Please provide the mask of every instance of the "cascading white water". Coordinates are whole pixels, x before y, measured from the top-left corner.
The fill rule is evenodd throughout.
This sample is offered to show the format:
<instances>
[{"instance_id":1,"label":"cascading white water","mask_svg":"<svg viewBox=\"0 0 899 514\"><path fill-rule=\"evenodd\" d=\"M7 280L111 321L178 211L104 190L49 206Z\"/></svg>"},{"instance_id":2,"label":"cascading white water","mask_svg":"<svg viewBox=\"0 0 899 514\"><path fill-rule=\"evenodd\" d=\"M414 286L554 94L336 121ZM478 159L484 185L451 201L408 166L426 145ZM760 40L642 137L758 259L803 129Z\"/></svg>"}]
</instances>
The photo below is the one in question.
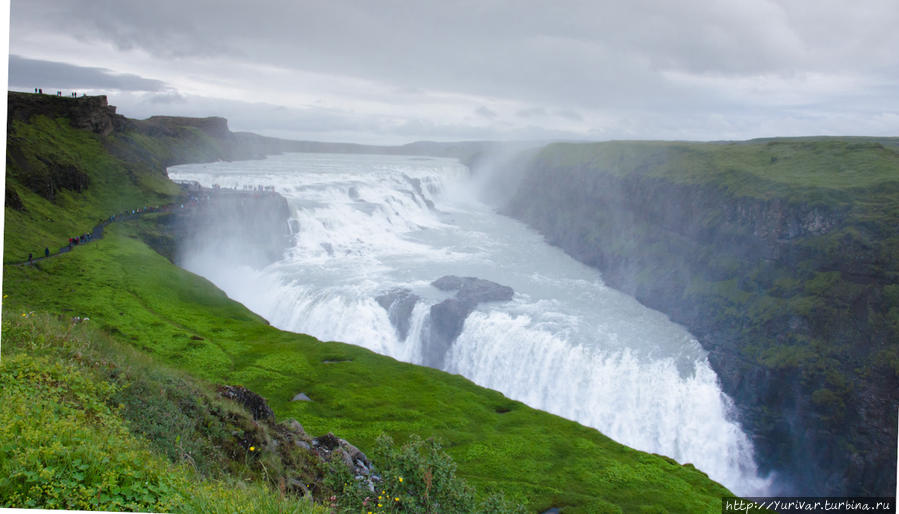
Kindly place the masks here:
<instances>
[{"instance_id":1,"label":"cascading white water","mask_svg":"<svg viewBox=\"0 0 899 514\"><path fill-rule=\"evenodd\" d=\"M686 330L627 296L605 286L598 273L567 256L520 223L497 214L475 199L467 168L453 160L398 156L291 154L255 161L176 166L168 170L173 179L240 188L249 185L272 186L289 201L296 245L280 260L263 269L237 268L224 256L201 250L182 256L180 265L213 281L225 292L282 329L311 334L321 339L345 341L409 362L422 363L431 306L453 295L430 285L443 275L474 276L514 288L512 301L479 304L464 322L463 330L445 355L444 368L535 407L594 427L625 445L690 462L740 495L763 495L768 483L757 476L750 441L732 419L732 403L721 391L700 345ZM420 297L411 312L407 336L403 340L376 298L400 287Z\"/></svg>"}]
</instances>

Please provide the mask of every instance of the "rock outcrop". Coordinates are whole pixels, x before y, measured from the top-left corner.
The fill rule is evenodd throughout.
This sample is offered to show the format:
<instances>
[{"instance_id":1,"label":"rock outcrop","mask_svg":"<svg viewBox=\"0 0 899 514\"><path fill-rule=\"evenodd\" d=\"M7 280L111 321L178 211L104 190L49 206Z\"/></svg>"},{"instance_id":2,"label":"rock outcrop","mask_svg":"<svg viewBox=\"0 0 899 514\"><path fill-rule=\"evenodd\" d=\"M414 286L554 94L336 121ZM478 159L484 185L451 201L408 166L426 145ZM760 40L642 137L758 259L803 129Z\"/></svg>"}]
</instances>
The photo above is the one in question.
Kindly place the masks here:
<instances>
[{"instance_id":1,"label":"rock outcrop","mask_svg":"<svg viewBox=\"0 0 899 514\"><path fill-rule=\"evenodd\" d=\"M173 226L177 250L174 261L179 262L187 255L209 255L228 263L246 265L259 269L280 259L293 242L289 226L290 210L285 197L273 192L238 191L215 189L193 191L194 207L183 213L179 212L170 222Z\"/></svg>"},{"instance_id":2,"label":"rock outcrop","mask_svg":"<svg viewBox=\"0 0 899 514\"><path fill-rule=\"evenodd\" d=\"M456 291L454 296L431 306L428 317L422 330L423 365L443 369L446 354L463 329L466 318L480 303L508 301L514 297L514 289L490 281L473 277L445 276L431 283L434 287L442 291ZM408 289L398 288L376 297L376 301L388 312L388 316L397 333L398 338L402 341L407 338L410 325L412 311L421 298Z\"/></svg>"},{"instance_id":3,"label":"rock outcrop","mask_svg":"<svg viewBox=\"0 0 899 514\"><path fill-rule=\"evenodd\" d=\"M223 441L224 445L231 448L231 453L238 458L252 458L251 465L263 455L267 454L279 464L277 468L284 475L279 477L269 476L270 480L277 482L286 490L301 496L318 493L320 477L310 478L309 471L315 469L324 469L331 463L344 464L357 481L361 482L372 492L380 478L374 471L374 467L366 455L355 446L331 433L315 438L310 437L298 421L290 419L277 423L273 412L263 397L239 385L224 385L218 387L219 394L224 398L234 401L249 413L253 422L244 422L238 417L232 416L232 421L243 428L232 434L234 441ZM274 473L276 469L267 469L266 473Z\"/></svg>"},{"instance_id":4,"label":"rock outcrop","mask_svg":"<svg viewBox=\"0 0 899 514\"><path fill-rule=\"evenodd\" d=\"M486 280L470 277L444 276L431 284L442 291L456 291L455 296L431 306L427 329L423 343L423 364L440 369L444 366L445 355L457 337L461 334L466 317L481 303L507 301L511 300L515 294L512 288Z\"/></svg>"},{"instance_id":5,"label":"rock outcrop","mask_svg":"<svg viewBox=\"0 0 899 514\"><path fill-rule=\"evenodd\" d=\"M407 289L397 288L377 297L376 300L387 312L392 325L395 329L398 337L400 341L404 341L407 337L410 324L411 315L414 307L420 298Z\"/></svg>"},{"instance_id":6,"label":"rock outcrop","mask_svg":"<svg viewBox=\"0 0 899 514\"><path fill-rule=\"evenodd\" d=\"M233 400L238 403L250 412L254 420L270 421L274 421L274 413L268 405L264 398L240 385L232 386L225 385L218 388L219 394L223 397Z\"/></svg>"},{"instance_id":7,"label":"rock outcrop","mask_svg":"<svg viewBox=\"0 0 899 514\"><path fill-rule=\"evenodd\" d=\"M8 125L15 121L27 121L37 115L42 115L52 119L67 118L73 127L90 131L102 135L110 135L115 131L124 129L128 123L127 118L116 113L116 107L108 105L107 96L92 96L72 97L38 94L8 92Z\"/></svg>"}]
</instances>

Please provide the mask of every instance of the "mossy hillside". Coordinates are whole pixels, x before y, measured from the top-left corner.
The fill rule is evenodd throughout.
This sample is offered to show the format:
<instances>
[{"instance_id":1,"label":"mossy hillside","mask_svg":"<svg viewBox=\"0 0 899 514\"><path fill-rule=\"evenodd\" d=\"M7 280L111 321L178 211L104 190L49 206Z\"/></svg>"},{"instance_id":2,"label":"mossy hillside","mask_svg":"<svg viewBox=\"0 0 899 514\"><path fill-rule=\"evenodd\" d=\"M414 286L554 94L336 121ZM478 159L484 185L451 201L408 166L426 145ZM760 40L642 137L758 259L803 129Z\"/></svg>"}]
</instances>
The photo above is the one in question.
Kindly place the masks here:
<instances>
[{"instance_id":1,"label":"mossy hillside","mask_svg":"<svg viewBox=\"0 0 899 514\"><path fill-rule=\"evenodd\" d=\"M142 160L123 161L109 153L107 145L124 145L115 140L116 136L103 137L85 130L74 129L65 118L53 119L36 115L29 122L13 121L9 126L7 145L6 189L15 191L24 209L5 208L6 228L4 232L4 262L22 262L30 252L36 257L43 255L44 247L54 251L66 244L69 238L89 231L100 221L118 213L141 207L168 203L180 193L177 186L167 179L161 168L154 168ZM80 192L60 185L60 171L88 178Z\"/></svg>"},{"instance_id":2,"label":"mossy hillside","mask_svg":"<svg viewBox=\"0 0 899 514\"><path fill-rule=\"evenodd\" d=\"M889 454L890 435L875 442L869 427L882 426L885 434L895 430L895 411L886 407L895 401L899 372L899 298L894 294L899 280L899 159L895 139L847 138L796 138L729 143L623 142L548 145L536 158L508 212L530 223L578 259L602 269L606 280L689 327L711 352L710 358L727 390L743 409L743 423L759 437L762 466L792 466L805 487L821 487L819 493L870 494L891 490L889 482L874 471L888 462L861 456L851 466L838 456ZM807 451L822 458L821 466L810 468L796 459ZM834 479L832 473L855 465L859 468ZM815 451L822 445L837 448L832 453Z\"/></svg>"},{"instance_id":3,"label":"mossy hillside","mask_svg":"<svg viewBox=\"0 0 899 514\"><path fill-rule=\"evenodd\" d=\"M3 359L0 365L0 436L0 506L13 507L184 512L320 512L309 502L281 495L266 485L260 470L244 465L238 466L215 445L233 438L228 430L212 434L230 416L249 420L249 414L218 400L219 417L209 415L214 402L189 378L160 366L139 353L115 343L87 323L77 324L32 313L15 317L6 312L3 323ZM145 436L148 428L168 424L166 438ZM198 417L183 424L172 421L187 410ZM190 460L172 459L170 454L191 455ZM254 461L252 453L241 448L245 460ZM228 474L222 469L237 469L240 473ZM141 404L140 413L132 407Z\"/></svg>"},{"instance_id":4,"label":"mossy hillside","mask_svg":"<svg viewBox=\"0 0 899 514\"><path fill-rule=\"evenodd\" d=\"M459 467L459 473L485 494L499 490L511 499L526 501L533 508L569 505L593 511L599 504L631 511L643 506L663 507L671 511L716 511L726 490L697 471L663 458L634 451L611 441L594 430L527 407L454 375L402 363L347 344L319 342L310 337L276 330L204 280L175 267L140 241L140 225L110 227L105 238L68 254L30 267L7 267L4 284L8 309L34 309L85 316L116 338L202 378L221 383L240 383L266 397L278 416L298 418L310 433L336 432L366 451L382 431L401 441L411 434L441 438ZM289 402L296 392L305 392L314 402Z\"/></svg>"}]
</instances>

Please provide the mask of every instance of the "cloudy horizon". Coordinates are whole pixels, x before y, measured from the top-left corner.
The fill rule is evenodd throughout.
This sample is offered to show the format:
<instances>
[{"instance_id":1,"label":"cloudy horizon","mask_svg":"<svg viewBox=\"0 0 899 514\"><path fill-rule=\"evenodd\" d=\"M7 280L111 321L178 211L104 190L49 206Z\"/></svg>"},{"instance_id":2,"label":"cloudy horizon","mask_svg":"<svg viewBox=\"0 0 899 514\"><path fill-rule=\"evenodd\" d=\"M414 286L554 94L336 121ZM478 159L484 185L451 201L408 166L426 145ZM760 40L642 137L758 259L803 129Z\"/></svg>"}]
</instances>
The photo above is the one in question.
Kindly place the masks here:
<instances>
[{"instance_id":1,"label":"cloudy horizon","mask_svg":"<svg viewBox=\"0 0 899 514\"><path fill-rule=\"evenodd\" d=\"M232 130L296 139L401 145L416 140L586 140L637 139L736 140L777 136L826 135L899 136L899 30L899 11L892 0L872 0L849 7L845 2L752 0L663 2L648 0L628 2L563 1L547 5L509 0L440 2L368 2L361 0L292 3L273 0L229 5L209 0L148 2L12 0L10 13L9 89L106 94L121 114L134 118L162 115L225 116Z\"/></svg>"}]
</instances>

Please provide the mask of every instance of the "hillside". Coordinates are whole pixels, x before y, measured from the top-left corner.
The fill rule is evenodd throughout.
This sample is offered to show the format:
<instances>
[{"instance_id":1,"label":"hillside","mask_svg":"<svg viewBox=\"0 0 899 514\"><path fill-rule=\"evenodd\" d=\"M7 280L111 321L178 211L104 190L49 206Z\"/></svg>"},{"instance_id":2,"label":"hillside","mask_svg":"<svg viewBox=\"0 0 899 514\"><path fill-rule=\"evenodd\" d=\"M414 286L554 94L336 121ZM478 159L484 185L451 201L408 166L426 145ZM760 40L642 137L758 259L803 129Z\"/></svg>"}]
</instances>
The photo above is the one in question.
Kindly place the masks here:
<instances>
[{"instance_id":1,"label":"hillside","mask_svg":"<svg viewBox=\"0 0 899 514\"><path fill-rule=\"evenodd\" d=\"M605 281L690 328L704 346L726 392L736 401L744 428L752 435L761 467L776 472L784 493L807 495L889 495L895 491L896 411L899 396L899 138L796 138L725 143L631 142L549 145L527 164L520 187L505 211L533 227L574 257L601 270Z\"/></svg>"},{"instance_id":2,"label":"hillside","mask_svg":"<svg viewBox=\"0 0 899 514\"><path fill-rule=\"evenodd\" d=\"M313 481L305 486L315 500L359 511L360 490L337 465L323 465L308 452L284 449L283 426L246 418L249 414L222 398L220 385L241 385L265 398L276 420L298 419L303 431L324 442L331 431L369 455L397 500L386 510L397 511L430 496L415 487L445 488L461 512L503 504L492 493L501 492L509 502L524 504L529 512L559 507L568 512L718 512L727 490L690 465L623 447L594 430L533 409L453 375L395 361L360 348L277 330L203 279L178 268L153 249L174 245L170 212L157 212L106 226L103 238L30 266L13 264L89 230L99 221L132 209L182 202L180 190L165 177L165 164L253 155L216 119L153 118L140 122L119 117L103 101L10 94L3 295L3 359L0 375L20 403L4 401L4 417L33 420L75 434L66 438L11 430L16 444L2 447L3 461L15 467L14 480L0 481L5 506L88 506L95 509L147 508L197 509L184 498L209 498L209 511L227 511L235 505L258 505L258 510L306 511L289 479ZM450 458L415 445L399 448L412 435L441 440ZM453 467L476 491L470 495L449 473ZM85 503L61 503L74 490ZM113 459L103 456L123 448L132 453ZM135 490L133 476L154 486ZM398 445L377 441L380 434L391 435ZM111 442L94 452L90 446L101 439ZM301 392L313 401L290 401ZM233 485L249 480L259 488ZM59 102L93 102L77 107Z\"/></svg>"}]
</instances>

